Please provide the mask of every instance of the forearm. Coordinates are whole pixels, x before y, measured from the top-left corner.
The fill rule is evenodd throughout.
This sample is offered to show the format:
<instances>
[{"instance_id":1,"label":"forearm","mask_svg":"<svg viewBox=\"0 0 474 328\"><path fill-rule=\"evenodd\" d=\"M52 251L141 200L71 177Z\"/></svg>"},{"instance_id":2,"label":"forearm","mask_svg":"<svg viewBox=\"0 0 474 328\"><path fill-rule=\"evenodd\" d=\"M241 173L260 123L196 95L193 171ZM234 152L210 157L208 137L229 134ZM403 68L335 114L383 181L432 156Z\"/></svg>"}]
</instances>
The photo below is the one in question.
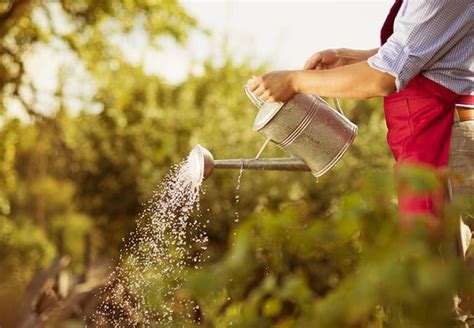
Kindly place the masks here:
<instances>
[{"instance_id":1,"label":"forearm","mask_svg":"<svg viewBox=\"0 0 474 328\"><path fill-rule=\"evenodd\" d=\"M294 71L293 78L294 88L297 93L303 93L316 94L321 96L360 99L366 99L378 96L385 96L395 91L395 78L387 73L384 73L370 67L365 60L357 63L327 70L318 70Z\"/></svg>"},{"instance_id":2,"label":"forearm","mask_svg":"<svg viewBox=\"0 0 474 328\"><path fill-rule=\"evenodd\" d=\"M346 59L348 64L351 64L367 60L370 57L376 54L378 50L378 48L367 50L350 49L346 48L342 48L340 49L336 49L336 52L342 57Z\"/></svg>"}]
</instances>

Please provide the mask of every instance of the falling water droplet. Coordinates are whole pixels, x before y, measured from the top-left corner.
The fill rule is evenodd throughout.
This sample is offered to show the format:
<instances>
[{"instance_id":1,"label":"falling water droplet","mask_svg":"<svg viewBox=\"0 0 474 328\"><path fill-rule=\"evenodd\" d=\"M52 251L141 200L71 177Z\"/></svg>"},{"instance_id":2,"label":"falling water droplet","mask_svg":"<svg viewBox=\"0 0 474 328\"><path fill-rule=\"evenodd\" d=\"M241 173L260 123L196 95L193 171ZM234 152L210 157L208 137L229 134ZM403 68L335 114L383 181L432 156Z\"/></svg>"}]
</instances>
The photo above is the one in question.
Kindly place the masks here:
<instances>
[{"instance_id":1,"label":"falling water droplet","mask_svg":"<svg viewBox=\"0 0 474 328\"><path fill-rule=\"evenodd\" d=\"M236 188L235 190L236 194L234 198L235 202L234 201L236 210L234 213L235 219L234 217L234 222L238 223L240 219L239 208L240 197L239 192L241 183L241 179L243 174L244 168L244 161L242 160L240 169L239 174L237 180Z\"/></svg>"},{"instance_id":2,"label":"falling water droplet","mask_svg":"<svg viewBox=\"0 0 474 328\"><path fill-rule=\"evenodd\" d=\"M204 259L204 252L207 248L208 238L204 228L207 226L196 219L192 219L193 213L199 219L199 202L202 179L196 176L195 169L196 162L186 160L172 168L155 191L151 199L137 222L136 230L130 235L119 257L120 262L114 270L110 277L109 282L99 293L103 299L96 312L90 319L98 326L133 327L138 325L150 326L156 324L167 327L174 319L174 307L177 301L173 295L182 287L183 282L181 278L187 267L199 268ZM148 297L150 290L159 295L164 295L172 304L165 302L160 303L159 307L160 315L158 320L156 314L152 312ZM193 301L187 300L179 300L182 306L191 306ZM157 286L153 282L159 280L173 282ZM203 254L195 254L195 248L200 248ZM136 322L136 318L140 318L140 322Z\"/></svg>"}]
</instances>

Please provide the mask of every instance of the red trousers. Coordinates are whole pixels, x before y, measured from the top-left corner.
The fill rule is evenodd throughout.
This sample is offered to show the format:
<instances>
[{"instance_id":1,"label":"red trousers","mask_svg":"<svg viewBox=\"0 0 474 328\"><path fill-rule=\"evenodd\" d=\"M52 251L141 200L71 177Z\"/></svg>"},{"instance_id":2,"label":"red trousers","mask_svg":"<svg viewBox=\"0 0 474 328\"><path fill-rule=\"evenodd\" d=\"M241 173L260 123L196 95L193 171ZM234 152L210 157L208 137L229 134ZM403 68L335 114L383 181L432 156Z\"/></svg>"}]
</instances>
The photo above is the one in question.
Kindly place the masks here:
<instances>
[{"instance_id":1,"label":"red trousers","mask_svg":"<svg viewBox=\"0 0 474 328\"><path fill-rule=\"evenodd\" d=\"M455 107L457 95L448 89L428 79L420 74L410 81L404 90L384 98L384 109L388 131L387 140L399 167L405 163L415 164L438 169L443 168L448 164L449 148ZM438 210L443 201L443 190L422 194L415 194L405 190L399 190L399 206L402 217L409 217L420 215L439 216Z\"/></svg>"}]
</instances>

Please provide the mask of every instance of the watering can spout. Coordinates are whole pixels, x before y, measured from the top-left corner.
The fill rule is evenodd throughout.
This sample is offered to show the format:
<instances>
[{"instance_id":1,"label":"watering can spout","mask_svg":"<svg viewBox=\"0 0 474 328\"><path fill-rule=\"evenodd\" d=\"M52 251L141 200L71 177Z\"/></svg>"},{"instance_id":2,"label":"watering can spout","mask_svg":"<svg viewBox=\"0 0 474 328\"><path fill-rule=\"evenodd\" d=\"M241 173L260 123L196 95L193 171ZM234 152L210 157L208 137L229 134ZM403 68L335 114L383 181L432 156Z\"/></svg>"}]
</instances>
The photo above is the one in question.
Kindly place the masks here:
<instances>
[{"instance_id":1,"label":"watering can spout","mask_svg":"<svg viewBox=\"0 0 474 328\"><path fill-rule=\"evenodd\" d=\"M204 147L198 144L191 151L189 155L187 160L189 165L195 173L195 177L193 179L200 181L207 179L212 173L215 165L213 155Z\"/></svg>"},{"instance_id":2,"label":"watering can spout","mask_svg":"<svg viewBox=\"0 0 474 328\"><path fill-rule=\"evenodd\" d=\"M236 169L259 170L292 171L311 171L311 169L301 160L297 158L279 158L257 159L232 159L214 160L213 155L204 147L200 145L196 145L191 152L188 158L188 161L192 162L194 167L199 169L199 176L204 180L208 178L213 173L214 169Z\"/></svg>"}]
</instances>

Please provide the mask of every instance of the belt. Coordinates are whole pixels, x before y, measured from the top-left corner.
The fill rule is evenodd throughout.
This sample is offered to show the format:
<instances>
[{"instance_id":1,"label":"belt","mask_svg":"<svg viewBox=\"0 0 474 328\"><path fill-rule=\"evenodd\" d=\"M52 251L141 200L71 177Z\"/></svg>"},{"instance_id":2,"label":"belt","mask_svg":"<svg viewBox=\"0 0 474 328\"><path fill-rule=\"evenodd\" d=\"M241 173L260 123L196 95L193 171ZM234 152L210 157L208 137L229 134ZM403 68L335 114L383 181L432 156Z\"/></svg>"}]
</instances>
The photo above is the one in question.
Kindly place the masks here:
<instances>
[{"instance_id":1,"label":"belt","mask_svg":"<svg viewBox=\"0 0 474 328\"><path fill-rule=\"evenodd\" d=\"M460 122L469 121L470 121L474 120L474 109L468 109L461 107L456 107L457 112L459 117Z\"/></svg>"}]
</instances>

